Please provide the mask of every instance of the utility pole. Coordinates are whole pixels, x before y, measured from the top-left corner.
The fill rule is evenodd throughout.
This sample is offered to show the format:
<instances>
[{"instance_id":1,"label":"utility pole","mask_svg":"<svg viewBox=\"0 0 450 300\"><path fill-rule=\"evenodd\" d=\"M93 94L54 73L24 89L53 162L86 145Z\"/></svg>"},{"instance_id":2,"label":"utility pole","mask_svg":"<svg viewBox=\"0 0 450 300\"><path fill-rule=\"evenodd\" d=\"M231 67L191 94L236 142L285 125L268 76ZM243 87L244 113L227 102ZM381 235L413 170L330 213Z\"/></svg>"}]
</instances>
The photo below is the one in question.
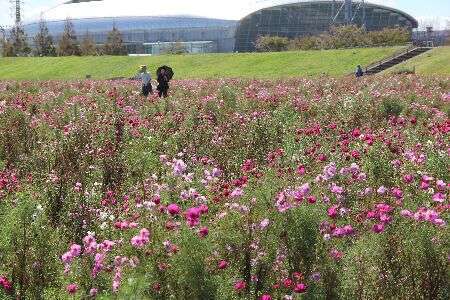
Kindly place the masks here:
<instances>
[{"instance_id":1,"label":"utility pole","mask_svg":"<svg viewBox=\"0 0 450 300\"><path fill-rule=\"evenodd\" d=\"M22 17L22 10L23 0L10 0L11 8L12 15L14 16L16 25L20 24L22 20L21 15Z\"/></svg>"}]
</instances>

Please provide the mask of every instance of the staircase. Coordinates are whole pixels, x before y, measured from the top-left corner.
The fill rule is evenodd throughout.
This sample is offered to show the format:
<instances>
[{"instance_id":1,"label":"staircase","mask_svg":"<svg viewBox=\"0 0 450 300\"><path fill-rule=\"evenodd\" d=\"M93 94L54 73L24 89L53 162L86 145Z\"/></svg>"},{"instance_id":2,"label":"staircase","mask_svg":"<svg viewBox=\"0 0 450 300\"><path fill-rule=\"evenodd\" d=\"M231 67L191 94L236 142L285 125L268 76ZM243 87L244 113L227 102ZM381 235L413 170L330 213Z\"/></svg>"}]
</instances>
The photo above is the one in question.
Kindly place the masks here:
<instances>
[{"instance_id":1,"label":"staircase","mask_svg":"<svg viewBox=\"0 0 450 300\"><path fill-rule=\"evenodd\" d=\"M365 74L372 75L381 72L398 64L419 55L432 49L431 47L417 47L413 46L406 49L399 53L397 53L390 57L375 63L365 68Z\"/></svg>"}]
</instances>

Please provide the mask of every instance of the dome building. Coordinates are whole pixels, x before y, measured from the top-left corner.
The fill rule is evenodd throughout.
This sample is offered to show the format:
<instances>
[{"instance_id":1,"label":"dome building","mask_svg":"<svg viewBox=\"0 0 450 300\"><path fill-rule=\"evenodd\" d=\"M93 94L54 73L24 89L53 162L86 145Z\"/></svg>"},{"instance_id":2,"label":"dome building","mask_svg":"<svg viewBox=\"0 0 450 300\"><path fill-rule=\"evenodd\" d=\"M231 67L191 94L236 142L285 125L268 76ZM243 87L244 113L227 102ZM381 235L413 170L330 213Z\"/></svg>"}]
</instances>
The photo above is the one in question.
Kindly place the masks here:
<instances>
[{"instance_id":1,"label":"dome building","mask_svg":"<svg viewBox=\"0 0 450 300\"><path fill-rule=\"evenodd\" d=\"M360 1L296 1L291 3L274 6L261 9L250 14L239 21L236 33L236 43L235 50L241 52L254 51L255 47L255 42L259 36L263 36L267 35L293 38L307 36L317 35L328 31L330 27L334 25L355 24L359 26L363 26L369 31L381 30L384 28L405 27L411 30L418 27L418 23L416 19L405 13L396 9Z\"/></svg>"},{"instance_id":2,"label":"dome building","mask_svg":"<svg viewBox=\"0 0 450 300\"><path fill-rule=\"evenodd\" d=\"M108 33L114 26L120 30L128 53L133 54L159 54L175 43L181 45L190 53L219 52L243 52L254 51L257 38L262 35L271 35L292 38L318 34L328 31L330 26L344 24L356 24L370 30L378 30L388 27L405 27L411 30L418 27L418 22L413 17L399 10L362 1L340 0L331 1L313 0L288 1L284 0L274 1L253 1L231 0L225 1L193 0L189 1L167 0L160 6L151 7L148 0L103 0L105 1L80 4L62 5L45 14L50 33L58 40L64 29L65 20L61 20L62 16L71 18L79 41L88 33L98 45L105 43ZM31 41L38 29L38 22L25 24L25 30Z\"/></svg>"}]
</instances>

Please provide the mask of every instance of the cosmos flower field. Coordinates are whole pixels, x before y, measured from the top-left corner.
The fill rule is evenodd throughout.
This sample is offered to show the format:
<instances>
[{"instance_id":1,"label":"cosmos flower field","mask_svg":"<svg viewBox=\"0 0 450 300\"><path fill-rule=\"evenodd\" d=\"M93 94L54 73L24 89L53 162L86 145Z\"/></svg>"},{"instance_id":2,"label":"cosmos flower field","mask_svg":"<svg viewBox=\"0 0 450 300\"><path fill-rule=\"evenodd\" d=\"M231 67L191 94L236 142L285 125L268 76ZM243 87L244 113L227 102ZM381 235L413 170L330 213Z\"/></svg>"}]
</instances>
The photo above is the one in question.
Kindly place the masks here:
<instances>
[{"instance_id":1,"label":"cosmos flower field","mask_svg":"<svg viewBox=\"0 0 450 300\"><path fill-rule=\"evenodd\" d=\"M168 99L140 97L138 84L131 81L92 81L0 82L0 299L406 299L449 299L450 237L449 233L450 77L393 76L337 79L327 77L278 80L197 80L173 81Z\"/></svg>"}]
</instances>

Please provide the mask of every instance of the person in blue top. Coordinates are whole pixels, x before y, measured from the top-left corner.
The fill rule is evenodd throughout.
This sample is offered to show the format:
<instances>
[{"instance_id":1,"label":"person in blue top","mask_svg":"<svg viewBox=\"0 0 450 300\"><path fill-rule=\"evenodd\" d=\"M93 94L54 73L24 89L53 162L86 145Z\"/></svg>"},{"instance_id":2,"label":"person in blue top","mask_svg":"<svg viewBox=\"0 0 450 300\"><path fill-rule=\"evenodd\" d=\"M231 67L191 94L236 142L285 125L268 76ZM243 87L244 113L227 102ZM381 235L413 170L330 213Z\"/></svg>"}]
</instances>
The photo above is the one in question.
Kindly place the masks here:
<instances>
[{"instance_id":1,"label":"person in blue top","mask_svg":"<svg viewBox=\"0 0 450 300\"><path fill-rule=\"evenodd\" d=\"M150 73L147 72L147 67L146 65L142 65L139 73L137 76L142 82L142 94L146 97L153 92L152 90L151 77Z\"/></svg>"},{"instance_id":2,"label":"person in blue top","mask_svg":"<svg viewBox=\"0 0 450 300\"><path fill-rule=\"evenodd\" d=\"M357 78L361 77L365 74L364 73L362 69L361 65L358 65L356 70L355 75Z\"/></svg>"}]
</instances>

